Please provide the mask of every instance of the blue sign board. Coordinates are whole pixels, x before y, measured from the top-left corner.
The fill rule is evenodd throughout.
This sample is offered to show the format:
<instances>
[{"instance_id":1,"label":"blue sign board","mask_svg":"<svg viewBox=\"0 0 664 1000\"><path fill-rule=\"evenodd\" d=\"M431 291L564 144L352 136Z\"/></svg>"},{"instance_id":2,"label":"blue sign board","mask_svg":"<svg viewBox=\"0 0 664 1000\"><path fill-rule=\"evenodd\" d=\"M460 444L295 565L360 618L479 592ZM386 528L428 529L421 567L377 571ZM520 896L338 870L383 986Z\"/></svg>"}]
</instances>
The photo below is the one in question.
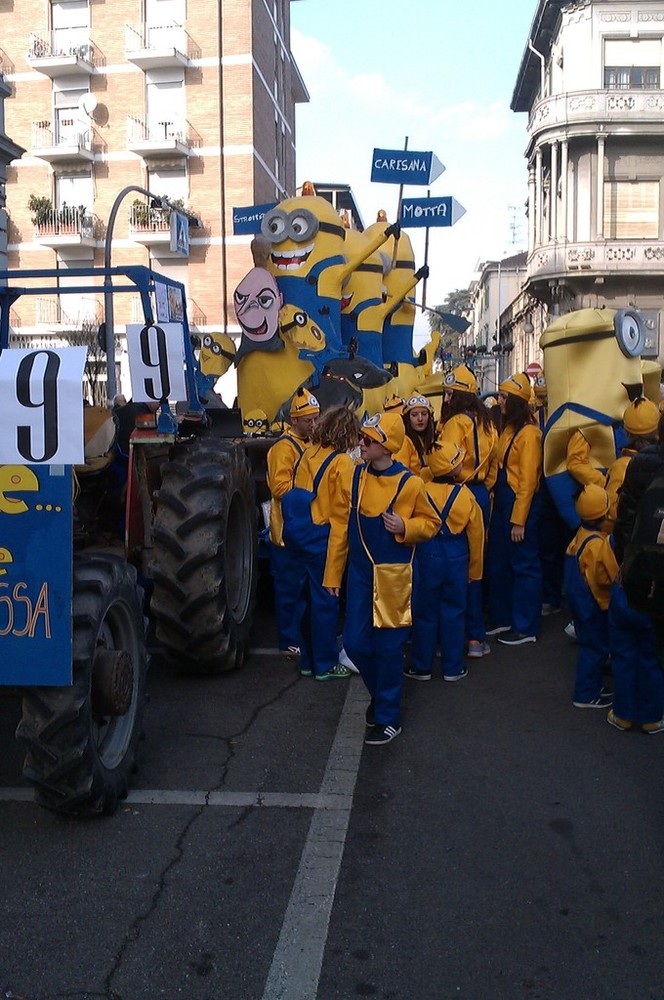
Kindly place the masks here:
<instances>
[{"instance_id":1,"label":"blue sign board","mask_svg":"<svg viewBox=\"0 0 664 1000\"><path fill-rule=\"evenodd\" d=\"M374 149L372 162L371 181L379 183L390 183L414 185L429 185L442 174L445 168L433 152L419 152L407 150L396 150Z\"/></svg>"},{"instance_id":2,"label":"blue sign board","mask_svg":"<svg viewBox=\"0 0 664 1000\"><path fill-rule=\"evenodd\" d=\"M189 221L188 217L176 211L172 211L170 219L170 250L180 256L188 257L190 252L189 229Z\"/></svg>"},{"instance_id":3,"label":"blue sign board","mask_svg":"<svg viewBox=\"0 0 664 1000\"><path fill-rule=\"evenodd\" d=\"M399 221L404 228L448 227L453 225L464 215L466 210L452 196L444 196L435 198L403 198L401 205L401 215Z\"/></svg>"},{"instance_id":4,"label":"blue sign board","mask_svg":"<svg viewBox=\"0 0 664 1000\"><path fill-rule=\"evenodd\" d=\"M72 466L18 465L0 465L0 685L31 685L66 686L72 683Z\"/></svg>"},{"instance_id":5,"label":"blue sign board","mask_svg":"<svg viewBox=\"0 0 664 1000\"><path fill-rule=\"evenodd\" d=\"M276 203L271 203L252 206L233 208L233 235L250 235L259 233L261 229L261 224L263 219L267 212L276 207Z\"/></svg>"}]
</instances>

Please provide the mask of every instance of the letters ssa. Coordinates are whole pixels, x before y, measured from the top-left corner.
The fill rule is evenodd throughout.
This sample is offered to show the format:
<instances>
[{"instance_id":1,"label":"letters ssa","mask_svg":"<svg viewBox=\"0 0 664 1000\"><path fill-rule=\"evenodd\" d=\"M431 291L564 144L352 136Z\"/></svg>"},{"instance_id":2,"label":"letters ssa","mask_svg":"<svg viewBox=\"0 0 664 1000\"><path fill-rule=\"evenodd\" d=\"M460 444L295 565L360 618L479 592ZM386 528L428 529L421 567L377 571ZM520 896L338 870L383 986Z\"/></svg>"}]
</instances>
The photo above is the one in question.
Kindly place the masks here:
<instances>
[{"instance_id":1,"label":"letters ssa","mask_svg":"<svg viewBox=\"0 0 664 1000\"><path fill-rule=\"evenodd\" d=\"M0 582L0 636L11 635L18 638L23 637L34 638L38 631L47 639L51 639L51 631L48 584L44 581L34 602L25 592L29 584L22 582L16 582L10 592L8 583Z\"/></svg>"}]
</instances>

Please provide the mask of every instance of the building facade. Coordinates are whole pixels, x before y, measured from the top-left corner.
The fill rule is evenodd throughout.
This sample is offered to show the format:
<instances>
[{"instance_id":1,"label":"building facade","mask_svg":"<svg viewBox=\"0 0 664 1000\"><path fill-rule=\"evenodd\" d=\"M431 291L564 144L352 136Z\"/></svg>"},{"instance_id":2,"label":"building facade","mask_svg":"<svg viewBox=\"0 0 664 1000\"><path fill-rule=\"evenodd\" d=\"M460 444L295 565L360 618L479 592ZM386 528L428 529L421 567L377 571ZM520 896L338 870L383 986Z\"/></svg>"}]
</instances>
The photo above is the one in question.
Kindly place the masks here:
<instances>
[{"instance_id":1,"label":"building facade","mask_svg":"<svg viewBox=\"0 0 664 1000\"><path fill-rule=\"evenodd\" d=\"M59 269L63 286L72 267L103 265L108 237L113 265L149 264L186 286L190 324L195 331L237 329L232 308L232 291L252 264L248 236L233 236L233 209L274 202L295 193L295 104L309 99L290 49L290 0L112 0L21 0L21 18L0 11L5 78L12 90L6 104L7 130L28 152L8 170L9 267ZM22 336L61 333L103 319L102 296L82 300L66 295L19 300L15 312ZM190 230L188 258L170 249L170 209L158 208L140 192L126 193L109 237L106 226L119 193L136 185L183 207L201 226ZM120 338L127 323L141 318L135 296L121 295L115 308L115 329ZM123 383L127 370L120 350Z\"/></svg>"},{"instance_id":2,"label":"building facade","mask_svg":"<svg viewBox=\"0 0 664 1000\"><path fill-rule=\"evenodd\" d=\"M512 302L519 297L526 274L526 252L521 252L501 259L482 262L477 266L478 278L470 284L469 318L471 325L460 339L461 352L466 358L471 357L481 393L494 390L506 373L525 367L531 358L522 363L522 357L530 348L529 343L516 343L501 335L501 319Z\"/></svg>"},{"instance_id":3,"label":"building facade","mask_svg":"<svg viewBox=\"0 0 664 1000\"><path fill-rule=\"evenodd\" d=\"M655 0L539 0L512 97L512 110L528 114L528 205L529 233L527 271L522 293L501 321L501 340L518 342L527 327L534 326L536 335L555 315L586 307L637 308L645 313L648 332L646 356L663 360L661 337L664 253L664 1Z\"/></svg>"}]
</instances>

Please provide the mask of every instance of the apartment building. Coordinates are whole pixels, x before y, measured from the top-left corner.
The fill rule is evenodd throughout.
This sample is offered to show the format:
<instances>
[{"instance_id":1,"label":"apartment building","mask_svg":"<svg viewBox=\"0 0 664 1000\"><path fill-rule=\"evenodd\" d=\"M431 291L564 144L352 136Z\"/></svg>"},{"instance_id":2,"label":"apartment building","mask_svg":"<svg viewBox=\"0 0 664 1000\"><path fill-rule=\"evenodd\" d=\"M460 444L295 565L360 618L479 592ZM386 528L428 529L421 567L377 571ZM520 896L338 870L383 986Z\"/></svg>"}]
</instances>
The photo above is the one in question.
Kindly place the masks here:
<instances>
[{"instance_id":1,"label":"apartment building","mask_svg":"<svg viewBox=\"0 0 664 1000\"><path fill-rule=\"evenodd\" d=\"M478 277L470 285L469 312L470 326L460 339L460 347L464 356L471 359L481 392L495 390L505 374L525 368L531 357L526 355L530 349L530 343L515 343L500 336L500 325L505 311L513 301L519 297L526 272L526 252L521 252L496 260L488 260L477 264Z\"/></svg>"},{"instance_id":2,"label":"apartment building","mask_svg":"<svg viewBox=\"0 0 664 1000\"><path fill-rule=\"evenodd\" d=\"M533 326L536 336L554 315L585 307L636 307L645 313L648 330L647 357L664 359L661 340L664 249L664 2L660 0L539 0L513 92L512 111L527 114L528 213L529 229L527 269L522 292L501 318L500 341L518 343Z\"/></svg>"},{"instance_id":3,"label":"apartment building","mask_svg":"<svg viewBox=\"0 0 664 1000\"><path fill-rule=\"evenodd\" d=\"M20 0L20 17L6 5L0 6L0 58L11 93L6 102L7 131L27 151L7 171L9 267L59 269L63 287L70 268L103 264L108 238L113 265L149 264L186 285L190 324L196 331L237 329L232 308L233 289L252 264L248 236L233 235L233 208L272 203L295 193L295 105L309 98L290 49L290 0ZM58 334L103 319L102 298L64 295L20 300L14 311L14 331L22 338ZM127 187L140 187L183 207L191 220L188 257L171 249L170 209L157 207L140 192L130 191L122 198L111 234L106 228L117 197ZM115 305L115 330L119 338L118 371L123 385L127 374L121 339L126 323L139 319L135 297L122 295Z\"/></svg>"},{"instance_id":4,"label":"apartment building","mask_svg":"<svg viewBox=\"0 0 664 1000\"><path fill-rule=\"evenodd\" d=\"M5 132L5 100L11 95L11 89L4 79L0 64L0 269L5 269L7 265L7 223L6 200L6 175L8 165L23 154L24 150L11 140Z\"/></svg>"}]
</instances>

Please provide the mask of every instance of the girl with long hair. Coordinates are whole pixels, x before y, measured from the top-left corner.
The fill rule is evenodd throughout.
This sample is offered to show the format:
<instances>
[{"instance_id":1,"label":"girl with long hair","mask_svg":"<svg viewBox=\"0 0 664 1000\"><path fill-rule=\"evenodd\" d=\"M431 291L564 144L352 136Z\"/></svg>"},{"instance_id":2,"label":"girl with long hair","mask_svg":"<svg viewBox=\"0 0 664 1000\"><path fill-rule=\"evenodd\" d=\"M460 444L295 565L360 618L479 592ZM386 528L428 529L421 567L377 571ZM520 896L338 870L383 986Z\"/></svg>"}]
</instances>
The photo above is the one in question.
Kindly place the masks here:
<instances>
[{"instance_id":1,"label":"girl with long hair","mask_svg":"<svg viewBox=\"0 0 664 1000\"><path fill-rule=\"evenodd\" d=\"M426 468L425 456L431 449L435 440L435 428L433 408L429 400L421 395L413 395L404 404L402 414L405 432L404 443L395 459L400 462L413 473L420 475Z\"/></svg>"}]
</instances>

